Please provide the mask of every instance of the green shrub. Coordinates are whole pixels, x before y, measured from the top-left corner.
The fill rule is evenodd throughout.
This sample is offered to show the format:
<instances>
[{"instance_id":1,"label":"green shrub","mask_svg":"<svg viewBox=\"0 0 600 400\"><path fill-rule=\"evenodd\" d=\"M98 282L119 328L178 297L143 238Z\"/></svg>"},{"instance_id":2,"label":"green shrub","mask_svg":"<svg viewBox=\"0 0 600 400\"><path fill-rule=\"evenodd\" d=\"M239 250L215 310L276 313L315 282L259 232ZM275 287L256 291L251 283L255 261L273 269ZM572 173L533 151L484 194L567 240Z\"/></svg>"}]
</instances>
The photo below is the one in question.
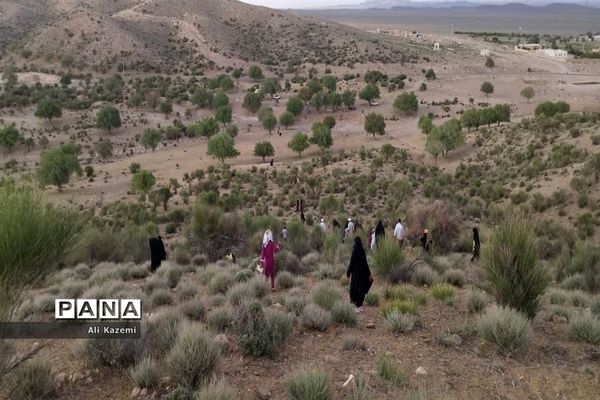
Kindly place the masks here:
<instances>
[{"instance_id":1,"label":"green shrub","mask_svg":"<svg viewBox=\"0 0 600 400\"><path fill-rule=\"evenodd\" d=\"M166 358L166 364L171 378L171 382L192 389L196 389L209 382L215 372L220 356L220 351L218 346L208 334L203 330L201 325L197 323L183 322L180 327L175 343Z\"/></svg>"},{"instance_id":2,"label":"green shrub","mask_svg":"<svg viewBox=\"0 0 600 400\"><path fill-rule=\"evenodd\" d=\"M343 337L343 344L342 348L346 351L366 351L368 347L365 341L359 337L352 335L347 335Z\"/></svg>"},{"instance_id":3,"label":"green shrub","mask_svg":"<svg viewBox=\"0 0 600 400\"><path fill-rule=\"evenodd\" d=\"M386 319L388 315L394 312L399 312L403 314L409 314L418 315L418 309L417 305L414 301L410 300L395 300L386 305L383 309L383 314Z\"/></svg>"},{"instance_id":4,"label":"green shrub","mask_svg":"<svg viewBox=\"0 0 600 400\"><path fill-rule=\"evenodd\" d=\"M531 227L534 223L523 216L513 213L505 218L491 236L482 253L482 265L486 281L492 293L499 304L511 307L522 312L529 318L533 318L539 309L539 301L550 281L549 276L544 266L538 262L535 242L531 234Z\"/></svg>"},{"instance_id":5,"label":"green shrub","mask_svg":"<svg viewBox=\"0 0 600 400\"><path fill-rule=\"evenodd\" d=\"M524 315L517 311L507 307L498 306L500 307L490 307L477 319L477 330L480 336L487 341L494 344L501 353L510 353L524 348L529 344L532 334L532 329L531 324Z\"/></svg>"},{"instance_id":6,"label":"green shrub","mask_svg":"<svg viewBox=\"0 0 600 400\"><path fill-rule=\"evenodd\" d=\"M583 274L585 281L585 289L591 292L595 292L600 290L600 246L595 246L590 243L577 243L574 253L567 267L567 272L572 275L575 274Z\"/></svg>"},{"instance_id":7,"label":"green shrub","mask_svg":"<svg viewBox=\"0 0 600 400\"><path fill-rule=\"evenodd\" d=\"M408 382L408 377L406 373L402 371L398 364L394 362L387 357L383 356L378 359L377 368L378 376L382 379L396 385L406 385Z\"/></svg>"},{"instance_id":8,"label":"green shrub","mask_svg":"<svg viewBox=\"0 0 600 400\"><path fill-rule=\"evenodd\" d=\"M350 395L350 400L370 400L370 390L365 377L363 373L358 373L355 378L354 386Z\"/></svg>"},{"instance_id":9,"label":"green shrub","mask_svg":"<svg viewBox=\"0 0 600 400\"><path fill-rule=\"evenodd\" d=\"M389 329L395 334L406 333L411 332L414 328L418 326L420 322L418 316L410 314L404 314L398 311L393 311L388 313L386 317L386 321Z\"/></svg>"},{"instance_id":10,"label":"green shrub","mask_svg":"<svg viewBox=\"0 0 600 400\"><path fill-rule=\"evenodd\" d=\"M225 332L232 328L234 318L233 311L228 307L220 307L215 309L208 315L207 320L208 325L213 329L219 332Z\"/></svg>"},{"instance_id":11,"label":"green shrub","mask_svg":"<svg viewBox=\"0 0 600 400\"><path fill-rule=\"evenodd\" d=\"M158 365L151 357L145 357L136 363L129 371L129 375L131 379L137 387L144 388L154 388L159 384L160 376L159 372Z\"/></svg>"},{"instance_id":12,"label":"green shrub","mask_svg":"<svg viewBox=\"0 0 600 400\"><path fill-rule=\"evenodd\" d=\"M283 271L277 275L277 282L278 286L284 289L287 289L293 287L297 285L297 280L295 276L291 273L287 271Z\"/></svg>"},{"instance_id":13,"label":"green shrub","mask_svg":"<svg viewBox=\"0 0 600 400\"><path fill-rule=\"evenodd\" d=\"M439 280L439 276L429 265L423 265L416 268L411 277L411 281L416 285L424 285L431 286Z\"/></svg>"},{"instance_id":14,"label":"green shrub","mask_svg":"<svg viewBox=\"0 0 600 400\"><path fill-rule=\"evenodd\" d=\"M586 280L585 276L581 273L577 273L568 276L561 282L560 287L567 290L586 289Z\"/></svg>"},{"instance_id":15,"label":"green shrub","mask_svg":"<svg viewBox=\"0 0 600 400\"><path fill-rule=\"evenodd\" d=\"M323 281L318 283L313 290L313 294L312 296L314 303L320 306L326 310L331 310L336 302L343 299L343 295L337 284L331 281Z\"/></svg>"},{"instance_id":16,"label":"green shrub","mask_svg":"<svg viewBox=\"0 0 600 400\"><path fill-rule=\"evenodd\" d=\"M235 390L229 387L222 381L214 381L204 388L196 395L195 400L236 400L239 398Z\"/></svg>"},{"instance_id":17,"label":"green shrub","mask_svg":"<svg viewBox=\"0 0 600 400\"><path fill-rule=\"evenodd\" d=\"M589 304L590 300L589 296L585 293L579 290L575 290L577 291L572 291L570 294L570 301L573 306L578 307L585 307Z\"/></svg>"},{"instance_id":18,"label":"green shrub","mask_svg":"<svg viewBox=\"0 0 600 400\"><path fill-rule=\"evenodd\" d=\"M467 307L467 311L472 314L479 313L485 309L489 303L489 299L486 293L479 290L470 289L468 293L466 301Z\"/></svg>"},{"instance_id":19,"label":"green shrub","mask_svg":"<svg viewBox=\"0 0 600 400\"><path fill-rule=\"evenodd\" d=\"M332 319L331 313L312 303L305 306L300 316L300 322L305 328L312 329L320 331L324 331L328 328L331 323Z\"/></svg>"},{"instance_id":20,"label":"green shrub","mask_svg":"<svg viewBox=\"0 0 600 400\"><path fill-rule=\"evenodd\" d=\"M324 280L329 279L333 280L337 280L345 274L346 270L344 266L339 264L331 265L333 264L320 264L315 272L315 276L319 279Z\"/></svg>"},{"instance_id":21,"label":"green shrub","mask_svg":"<svg viewBox=\"0 0 600 400\"><path fill-rule=\"evenodd\" d=\"M144 284L143 288L146 293L150 294L157 290L168 290L169 286L169 283L166 277L162 277L154 275L149 277ZM95 280L96 273L94 273L90 279L92 282L97 283L97 280Z\"/></svg>"},{"instance_id":22,"label":"green shrub","mask_svg":"<svg viewBox=\"0 0 600 400\"><path fill-rule=\"evenodd\" d=\"M383 295L385 300L407 300L411 299L414 295L414 290L411 286L405 285L398 286L385 286Z\"/></svg>"},{"instance_id":23,"label":"green shrub","mask_svg":"<svg viewBox=\"0 0 600 400\"><path fill-rule=\"evenodd\" d=\"M30 360L15 370L14 377L12 382L11 399L20 400L27 400L50 399L56 397L56 384L53 377L50 365L39 360Z\"/></svg>"},{"instance_id":24,"label":"green shrub","mask_svg":"<svg viewBox=\"0 0 600 400\"><path fill-rule=\"evenodd\" d=\"M227 298L231 305L235 307L242 303L245 300L250 300L255 298L255 295L253 289L249 283L246 282L242 283L238 283L232 286L227 292Z\"/></svg>"},{"instance_id":25,"label":"green shrub","mask_svg":"<svg viewBox=\"0 0 600 400\"><path fill-rule=\"evenodd\" d=\"M331 311L333 321L341 325L348 326L356 326L358 321L358 317L354 306L346 301L337 301L334 305Z\"/></svg>"},{"instance_id":26,"label":"green shrub","mask_svg":"<svg viewBox=\"0 0 600 400\"><path fill-rule=\"evenodd\" d=\"M215 274L213 278L210 280L209 287L210 292L214 294L219 293L225 294L229 288L234 282L233 276L228 272L222 271Z\"/></svg>"},{"instance_id":27,"label":"green shrub","mask_svg":"<svg viewBox=\"0 0 600 400\"><path fill-rule=\"evenodd\" d=\"M592 303L590 307L590 309L593 315L597 316L595 317L600 317L600 296L597 296L595 300Z\"/></svg>"},{"instance_id":28,"label":"green shrub","mask_svg":"<svg viewBox=\"0 0 600 400\"><path fill-rule=\"evenodd\" d=\"M375 307L379 305L379 295L375 292L371 291L370 290L365 297L365 304L368 306Z\"/></svg>"},{"instance_id":29,"label":"green shrub","mask_svg":"<svg viewBox=\"0 0 600 400\"><path fill-rule=\"evenodd\" d=\"M572 315L570 311L568 309L561 305L552 305L550 309L548 311L546 318L548 320L552 320L556 316L563 317L568 321L571 319Z\"/></svg>"},{"instance_id":30,"label":"green shrub","mask_svg":"<svg viewBox=\"0 0 600 400\"><path fill-rule=\"evenodd\" d=\"M445 283L435 283L431 289L432 296L436 299L445 301L454 297L455 292L453 287Z\"/></svg>"},{"instance_id":31,"label":"green shrub","mask_svg":"<svg viewBox=\"0 0 600 400\"><path fill-rule=\"evenodd\" d=\"M303 310L307 303L307 299L303 296L299 295L291 295L286 297L284 301L284 305L288 311L292 313L297 316L301 314Z\"/></svg>"},{"instance_id":32,"label":"green shrub","mask_svg":"<svg viewBox=\"0 0 600 400\"><path fill-rule=\"evenodd\" d=\"M271 310L265 312L259 302L255 301L241 304L236 313L234 325L238 334L238 343L242 351L246 354L250 354L256 356L273 355L276 351L285 341L291 332L293 327L293 323L292 319L289 315Z\"/></svg>"},{"instance_id":33,"label":"green shrub","mask_svg":"<svg viewBox=\"0 0 600 400\"><path fill-rule=\"evenodd\" d=\"M191 320L199 321L203 321L206 316L206 308L204 302L200 299L195 298L188 300L180 305L181 314Z\"/></svg>"},{"instance_id":34,"label":"green shrub","mask_svg":"<svg viewBox=\"0 0 600 400\"><path fill-rule=\"evenodd\" d=\"M567 293L563 290L555 288L550 288L547 292L545 297L547 298L550 304L557 305L563 305L567 301L568 297Z\"/></svg>"},{"instance_id":35,"label":"green shrub","mask_svg":"<svg viewBox=\"0 0 600 400\"><path fill-rule=\"evenodd\" d=\"M390 238L385 238L384 240L379 242L376 249L373 253L373 271L379 276L383 278L387 278L403 264L405 259L401 249L396 239Z\"/></svg>"},{"instance_id":36,"label":"green shrub","mask_svg":"<svg viewBox=\"0 0 600 400\"><path fill-rule=\"evenodd\" d=\"M145 333L143 337L143 344L148 352L157 358L162 358L165 353L172 348L179 330L179 326L181 322L181 315L177 312L171 309L164 309L148 318L146 325Z\"/></svg>"},{"instance_id":37,"label":"green shrub","mask_svg":"<svg viewBox=\"0 0 600 400\"><path fill-rule=\"evenodd\" d=\"M165 305L172 304L173 301L171 293L169 289L156 289L151 295L149 299L151 304L154 306L161 306Z\"/></svg>"},{"instance_id":38,"label":"green shrub","mask_svg":"<svg viewBox=\"0 0 600 400\"><path fill-rule=\"evenodd\" d=\"M287 382L287 394L289 400L332 400L333 398L330 381L326 372L315 370L302 372L296 375Z\"/></svg>"},{"instance_id":39,"label":"green shrub","mask_svg":"<svg viewBox=\"0 0 600 400\"><path fill-rule=\"evenodd\" d=\"M600 345L600 320L587 313L572 319L569 324L568 331L569 338L575 341L588 343L594 345Z\"/></svg>"},{"instance_id":40,"label":"green shrub","mask_svg":"<svg viewBox=\"0 0 600 400\"><path fill-rule=\"evenodd\" d=\"M181 266L177 265L169 265L168 268L163 269L161 268L163 272L162 273L166 276L168 284L170 288L175 288L177 285L183 273L183 269Z\"/></svg>"},{"instance_id":41,"label":"green shrub","mask_svg":"<svg viewBox=\"0 0 600 400\"><path fill-rule=\"evenodd\" d=\"M235 282L245 282L249 280L254 277L256 273L255 272L254 270L248 269L247 268L239 271L235 274L234 278Z\"/></svg>"},{"instance_id":42,"label":"green shrub","mask_svg":"<svg viewBox=\"0 0 600 400\"><path fill-rule=\"evenodd\" d=\"M127 368L134 364L140 352L139 341L135 339L114 339L98 340L90 339L82 342L84 355L94 364L99 365L103 365L115 368Z\"/></svg>"},{"instance_id":43,"label":"green shrub","mask_svg":"<svg viewBox=\"0 0 600 400\"><path fill-rule=\"evenodd\" d=\"M464 286L466 279L464 272L458 269L449 269L444 273L443 277L444 281L450 284L455 286L460 287Z\"/></svg>"},{"instance_id":44,"label":"green shrub","mask_svg":"<svg viewBox=\"0 0 600 400\"><path fill-rule=\"evenodd\" d=\"M184 282L178 286L177 291L177 295L179 299L183 301L188 300L193 298L197 295L198 291L198 289L196 285L190 281L186 281Z\"/></svg>"}]
</instances>

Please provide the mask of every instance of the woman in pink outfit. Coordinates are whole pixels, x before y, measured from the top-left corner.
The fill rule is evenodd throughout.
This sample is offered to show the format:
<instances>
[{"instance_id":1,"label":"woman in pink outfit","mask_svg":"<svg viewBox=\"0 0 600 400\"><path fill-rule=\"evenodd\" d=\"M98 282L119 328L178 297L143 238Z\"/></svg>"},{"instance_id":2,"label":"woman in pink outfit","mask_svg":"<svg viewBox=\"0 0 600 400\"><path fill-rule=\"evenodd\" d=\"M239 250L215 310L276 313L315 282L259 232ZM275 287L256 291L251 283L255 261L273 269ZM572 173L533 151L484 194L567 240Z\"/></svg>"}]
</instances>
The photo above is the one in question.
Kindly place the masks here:
<instances>
[{"instance_id":1,"label":"woman in pink outfit","mask_svg":"<svg viewBox=\"0 0 600 400\"><path fill-rule=\"evenodd\" d=\"M269 279L270 277L271 285L271 289L274 290L275 288L275 274L276 276L274 256L279 251L279 247L273 240L273 236L271 230L267 230L264 235L263 238L261 254L261 260L266 278Z\"/></svg>"}]
</instances>

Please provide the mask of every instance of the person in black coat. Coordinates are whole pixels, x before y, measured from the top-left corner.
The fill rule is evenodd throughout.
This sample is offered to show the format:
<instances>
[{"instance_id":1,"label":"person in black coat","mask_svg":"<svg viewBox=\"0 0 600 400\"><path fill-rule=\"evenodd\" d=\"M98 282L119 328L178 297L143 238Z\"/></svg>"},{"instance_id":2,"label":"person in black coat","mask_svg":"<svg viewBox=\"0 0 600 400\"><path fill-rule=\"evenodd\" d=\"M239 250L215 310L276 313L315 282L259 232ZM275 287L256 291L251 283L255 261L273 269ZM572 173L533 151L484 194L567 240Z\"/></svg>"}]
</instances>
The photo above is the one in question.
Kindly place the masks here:
<instances>
[{"instance_id":1,"label":"person in black coat","mask_svg":"<svg viewBox=\"0 0 600 400\"><path fill-rule=\"evenodd\" d=\"M166 260L166 256L167 256L164 244L160 235L155 238L150 238L149 243L151 259L151 267L150 265L151 272L155 272L158 267L160 267L162 261Z\"/></svg>"},{"instance_id":2,"label":"person in black coat","mask_svg":"<svg viewBox=\"0 0 600 400\"><path fill-rule=\"evenodd\" d=\"M381 220L379 220L377 225L375 229L376 245L378 246L380 242L381 239L382 241L385 237L385 230L383 224Z\"/></svg>"},{"instance_id":3,"label":"person in black coat","mask_svg":"<svg viewBox=\"0 0 600 400\"><path fill-rule=\"evenodd\" d=\"M478 261L480 254L480 241L478 229L479 228L475 227L473 229L473 243L472 256L470 260L472 262L477 259Z\"/></svg>"},{"instance_id":4,"label":"person in black coat","mask_svg":"<svg viewBox=\"0 0 600 400\"><path fill-rule=\"evenodd\" d=\"M422 248L424 253L429 253L430 245L430 243L428 237L429 232L428 229L424 229L423 235L420 238Z\"/></svg>"},{"instance_id":5,"label":"person in black coat","mask_svg":"<svg viewBox=\"0 0 600 400\"><path fill-rule=\"evenodd\" d=\"M360 237L356 236L354 240L351 257L347 273L347 277L350 278L350 300L357 308L357 312L361 312L364 299L371 287L373 280L368 264L366 254L361 241Z\"/></svg>"}]
</instances>

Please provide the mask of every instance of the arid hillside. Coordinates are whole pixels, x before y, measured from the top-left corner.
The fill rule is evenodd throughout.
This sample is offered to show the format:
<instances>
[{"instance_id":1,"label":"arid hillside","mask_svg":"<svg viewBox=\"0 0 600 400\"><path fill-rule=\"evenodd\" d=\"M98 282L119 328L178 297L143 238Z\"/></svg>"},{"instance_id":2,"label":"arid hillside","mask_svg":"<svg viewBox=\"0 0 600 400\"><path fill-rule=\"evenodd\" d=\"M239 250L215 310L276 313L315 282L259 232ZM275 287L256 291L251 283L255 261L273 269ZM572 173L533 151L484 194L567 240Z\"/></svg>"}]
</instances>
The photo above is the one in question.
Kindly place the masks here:
<instances>
[{"instance_id":1,"label":"arid hillside","mask_svg":"<svg viewBox=\"0 0 600 400\"><path fill-rule=\"evenodd\" d=\"M192 1L123 0L106 2L93 0L72 1L54 0L36 3L23 1L17 2L0 1L0 8L5 11L0 18L0 31L8 31L10 35L3 35L2 49L18 62L30 62L36 60L72 65L81 70L92 68L103 72L120 68L154 70L177 72L188 71L197 72L208 66L230 66L251 61L276 66L282 73L306 62L339 65L372 62L393 63L407 61L416 56L416 51L411 51L408 44L398 39L384 38L352 28L310 17L300 17L288 13L247 5L234 0L220 1L214 0ZM20 28L13 31L15 24Z\"/></svg>"}]
</instances>

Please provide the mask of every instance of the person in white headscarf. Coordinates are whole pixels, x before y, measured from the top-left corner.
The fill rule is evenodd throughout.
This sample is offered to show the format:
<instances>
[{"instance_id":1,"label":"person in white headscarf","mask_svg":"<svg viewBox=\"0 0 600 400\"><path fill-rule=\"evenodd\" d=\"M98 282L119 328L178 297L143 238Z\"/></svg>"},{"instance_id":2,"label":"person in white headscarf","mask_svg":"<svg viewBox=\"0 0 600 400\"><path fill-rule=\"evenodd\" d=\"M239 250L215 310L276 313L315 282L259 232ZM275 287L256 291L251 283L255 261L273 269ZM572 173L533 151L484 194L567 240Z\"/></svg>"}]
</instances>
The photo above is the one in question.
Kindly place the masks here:
<instances>
[{"instance_id":1,"label":"person in white headscarf","mask_svg":"<svg viewBox=\"0 0 600 400\"><path fill-rule=\"evenodd\" d=\"M263 238L261 254L261 261L263 268L264 273L267 279L270 279L271 285L271 289L274 290L275 288L275 277L276 273L275 268L275 262L274 258L275 254L279 251L279 247L273 240L273 235L270 229L264 232Z\"/></svg>"},{"instance_id":2,"label":"person in white headscarf","mask_svg":"<svg viewBox=\"0 0 600 400\"><path fill-rule=\"evenodd\" d=\"M321 219L319 226L322 232L325 233L326 231L326 225L324 221L324 219Z\"/></svg>"}]
</instances>

